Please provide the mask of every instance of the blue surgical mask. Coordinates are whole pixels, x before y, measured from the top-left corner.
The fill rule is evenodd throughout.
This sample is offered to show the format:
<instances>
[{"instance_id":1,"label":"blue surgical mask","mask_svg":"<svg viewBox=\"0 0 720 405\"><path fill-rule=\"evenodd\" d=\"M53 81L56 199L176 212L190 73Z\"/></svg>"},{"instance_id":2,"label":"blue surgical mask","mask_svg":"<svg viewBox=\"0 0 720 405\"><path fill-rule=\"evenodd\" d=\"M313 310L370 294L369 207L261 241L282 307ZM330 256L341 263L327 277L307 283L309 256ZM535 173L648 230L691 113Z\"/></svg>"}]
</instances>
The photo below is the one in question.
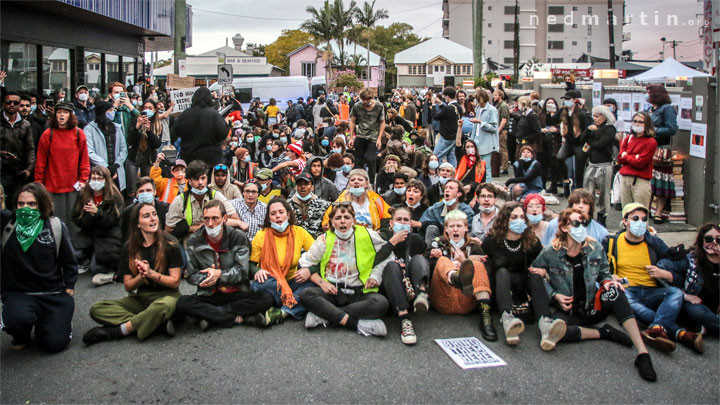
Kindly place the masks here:
<instances>
[{"instance_id":1,"label":"blue surgical mask","mask_svg":"<svg viewBox=\"0 0 720 405\"><path fill-rule=\"evenodd\" d=\"M272 135L273 138L278 139L279 137L279 133L277 133L273 132Z\"/></svg>"},{"instance_id":2,"label":"blue surgical mask","mask_svg":"<svg viewBox=\"0 0 720 405\"><path fill-rule=\"evenodd\" d=\"M304 196L299 195L299 193L296 193L296 195L301 201L305 201L309 200L312 196L312 193L308 193L307 195L303 197Z\"/></svg>"},{"instance_id":3,"label":"blue surgical mask","mask_svg":"<svg viewBox=\"0 0 720 405\"><path fill-rule=\"evenodd\" d=\"M448 178L440 177L439 179L439 183L442 185L445 185L449 179Z\"/></svg>"},{"instance_id":4,"label":"blue surgical mask","mask_svg":"<svg viewBox=\"0 0 720 405\"><path fill-rule=\"evenodd\" d=\"M267 189L268 185L268 184L263 183L262 185L261 183L261 191L263 191L263 192Z\"/></svg>"},{"instance_id":5,"label":"blue surgical mask","mask_svg":"<svg viewBox=\"0 0 720 405\"><path fill-rule=\"evenodd\" d=\"M137 198L138 202L141 203L152 203L154 200L154 193L150 192L140 192L142 193L138 193Z\"/></svg>"},{"instance_id":6,"label":"blue surgical mask","mask_svg":"<svg viewBox=\"0 0 720 405\"><path fill-rule=\"evenodd\" d=\"M266 148L267 151L272 151L272 145L267 145Z\"/></svg>"},{"instance_id":7,"label":"blue surgical mask","mask_svg":"<svg viewBox=\"0 0 720 405\"><path fill-rule=\"evenodd\" d=\"M280 138L281 142L285 143L286 144L287 144L287 140L288 141L286 136L284 136Z\"/></svg>"},{"instance_id":8,"label":"blue surgical mask","mask_svg":"<svg viewBox=\"0 0 720 405\"><path fill-rule=\"evenodd\" d=\"M440 162L432 160L434 161L429 161L428 166L430 169L435 170L439 167L439 163Z\"/></svg>"},{"instance_id":9,"label":"blue surgical mask","mask_svg":"<svg viewBox=\"0 0 720 405\"><path fill-rule=\"evenodd\" d=\"M284 233L287 228L289 224L288 220L286 220L281 224L277 224L273 222L271 222L271 227L276 231L282 233L283 231Z\"/></svg>"},{"instance_id":10,"label":"blue surgical mask","mask_svg":"<svg viewBox=\"0 0 720 405\"><path fill-rule=\"evenodd\" d=\"M530 224L535 225L539 223L543 219L543 215L541 214L528 214L527 217Z\"/></svg>"},{"instance_id":11,"label":"blue surgical mask","mask_svg":"<svg viewBox=\"0 0 720 405\"><path fill-rule=\"evenodd\" d=\"M148 119L152 118L154 116L155 112L151 110L144 110L145 113Z\"/></svg>"},{"instance_id":12,"label":"blue surgical mask","mask_svg":"<svg viewBox=\"0 0 720 405\"><path fill-rule=\"evenodd\" d=\"M456 242L451 239L449 239L451 245L457 249L461 249L465 243L465 242L462 238L460 241Z\"/></svg>"},{"instance_id":13,"label":"blue surgical mask","mask_svg":"<svg viewBox=\"0 0 720 405\"><path fill-rule=\"evenodd\" d=\"M37 109L37 105L33 104L32 106L31 104L30 111L32 113Z\"/></svg>"},{"instance_id":14,"label":"blue surgical mask","mask_svg":"<svg viewBox=\"0 0 720 405\"><path fill-rule=\"evenodd\" d=\"M321 144L324 148L325 147L329 146L329 140L325 139L321 140Z\"/></svg>"},{"instance_id":15,"label":"blue surgical mask","mask_svg":"<svg viewBox=\"0 0 720 405\"><path fill-rule=\"evenodd\" d=\"M454 205L456 203L457 199L455 198L456 199L448 200L443 200L444 204L449 207L450 206Z\"/></svg>"},{"instance_id":16,"label":"blue surgical mask","mask_svg":"<svg viewBox=\"0 0 720 405\"><path fill-rule=\"evenodd\" d=\"M629 221L629 229L632 234L637 237L640 237L645 236L644 235L647 230L647 223L643 221L639 220L637 221Z\"/></svg>"},{"instance_id":17,"label":"blue surgical mask","mask_svg":"<svg viewBox=\"0 0 720 405\"><path fill-rule=\"evenodd\" d=\"M645 101L649 103L649 98L650 98L648 93L646 93L645 96Z\"/></svg>"},{"instance_id":18,"label":"blue surgical mask","mask_svg":"<svg viewBox=\"0 0 720 405\"><path fill-rule=\"evenodd\" d=\"M352 169L352 167L353 166L345 164L347 165L343 165L342 168L343 173L349 173Z\"/></svg>"},{"instance_id":19,"label":"blue surgical mask","mask_svg":"<svg viewBox=\"0 0 720 405\"><path fill-rule=\"evenodd\" d=\"M573 100L569 100L565 99L563 103L564 106L569 108L573 107Z\"/></svg>"},{"instance_id":20,"label":"blue surgical mask","mask_svg":"<svg viewBox=\"0 0 720 405\"><path fill-rule=\"evenodd\" d=\"M522 234L526 229L527 225L524 220L520 219L516 219L509 222L509 230L514 233L518 234Z\"/></svg>"},{"instance_id":21,"label":"blue surgical mask","mask_svg":"<svg viewBox=\"0 0 720 405\"><path fill-rule=\"evenodd\" d=\"M519 159L525 162L527 162L531 161L532 158L530 157L522 157Z\"/></svg>"},{"instance_id":22,"label":"blue surgical mask","mask_svg":"<svg viewBox=\"0 0 720 405\"><path fill-rule=\"evenodd\" d=\"M404 195L406 191L406 187L399 188L395 187L394 190L395 193L399 195Z\"/></svg>"},{"instance_id":23,"label":"blue surgical mask","mask_svg":"<svg viewBox=\"0 0 720 405\"><path fill-rule=\"evenodd\" d=\"M114 94L113 95L113 99L116 100L120 98L120 94L118 93Z\"/></svg>"},{"instance_id":24,"label":"blue surgical mask","mask_svg":"<svg viewBox=\"0 0 720 405\"><path fill-rule=\"evenodd\" d=\"M244 158L244 161L247 162L251 162L251 157L250 155L246 155Z\"/></svg>"},{"instance_id":25,"label":"blue surgical mask","mask_svg":"<svg viewBox=\"0 0 720 405\"><path fill-rule=\"evenodd\" d=\"M396 233L406 231L410 232L411 230L411 226L408 224L406 224L394 223L393 228L393 232Z\"/></svg>"},{"instance_id":26,"label":"blue surgical mask","mask_svg":"<svg viewBox=\"0 0 720 405\"><path fill-rule=\"evenodd\" d=\"M236 147L238 146L238 142L234 141L232 141L231 143L230 141L230 146L232 147Z\"/></svg>"},{"instance_id":27,"label":"blue surgical mask","mask_svg":"<svg viewBox=\"0 0 720 405\"><path fill-rule=\"evenodd\" d=\"M247 143L252 144L254 141L254 136L252 137L247 137L246 140Z\"/></svg>"},{"instance_id":28,"label":"blue surgical mask","mask_svg":"<svg viewBox=\"0 0 720 405\"><path fill-rule=\"evenodd\" d=\"M573 240L574 240L579 243L583 243L585 240L587 236L587 227L583 226L584 225L579 225L576 227L571 227L569 234Z\"/></svg>"},{"instance_id":29,"label":"blue surgical mask","mask_svg":"<svg viewBox=\"0 0 720 405\"><path fill-rule=\"evenodd\" d=\"M191 187L191 189L192 193L198 195L202 195L206 193L208 189L205 187L202 189L198 189L194 187Z\"/></svg>"},{"instance_id":30,"label":"blue surgical mask","mask_svg":"<svg viewBox=\"0 0 720 405\"><path fill-rule=\"evenodd\" d=\"M111 121L113 121L115 116L116 111L112 110L114 111L107 111L105 114L106 118Z\"/></svg>"},{"instance_id":31,"label":"blue surgical mask","mask_svg":"<svg viewBox=\"0 0 720 405\"><path fill-rule=\"evenodd\" d=\"M352 195L356 197L360 197L364 192L365 194L366 190L364 187L360 187L354 188L356 187L351 187L350 190L349 190Z\"/></svg>"},{"instance_id":32,"label":"blue surgical mask","mask_svg":"<svg viewBox=\"0 0 720 405\"><path fill-rule=\"evenodd\" d=\"M136 106L140 103L136 100L134 100L130 103L134 106Z\"/></svg>"},{"instance_id":33,"label":"blue surgical mask","mask_svg":"<svg viewBox=\"0 0 720 405\"><path fill-rule=\"evenodd\" d=\"M331 153L342 153L342 150L338 148L334 148L336 149L331 149Z\"/></svg>"}]
</instances>

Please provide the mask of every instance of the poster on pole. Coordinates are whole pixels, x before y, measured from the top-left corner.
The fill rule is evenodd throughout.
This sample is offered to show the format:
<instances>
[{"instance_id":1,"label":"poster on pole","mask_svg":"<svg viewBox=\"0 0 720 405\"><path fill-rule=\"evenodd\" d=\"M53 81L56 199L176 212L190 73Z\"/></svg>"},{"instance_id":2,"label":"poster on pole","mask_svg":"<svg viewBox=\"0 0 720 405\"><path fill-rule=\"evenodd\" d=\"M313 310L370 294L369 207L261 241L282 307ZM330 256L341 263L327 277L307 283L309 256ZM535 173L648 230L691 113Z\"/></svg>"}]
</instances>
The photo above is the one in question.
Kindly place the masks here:
<instances>
[{"instance_id":1,"label":"poster on pole","mask_svg":"<svg viewBox=\"0 0 720 405\"><path fill-rule=\"evenodd\" d=\"M183 78L187 77L187 68L186 59L179 59L178 62L178 69L179 75L182 79Z\"/></svg>"},{"instance_id":2,"label":"poster on pole","mask_svg":"<svg viewBox=\"0 0 720 405\"><path fill-rule=\"evenodd\" d=\"M692 98L688 97L687 98L683 97L680 102L680 112L677 120L679 129L686 130L690 130L692 125Z\"/></svg>"},{"instance_id":3,"label":"poster on pole","mask_svg":"<svg viewBox=\"0 0 720 405\"><path fill-rule=\"evenodd\" d=\"M195 78L191 76L181 77L179 75L171 74L167 74L166 87L169 89L181 89L193 87L195 83Z\"/></svg>"},{"instance_id":4,"label":"poster on pole","mask_svg":"<svg viewBox=\"0 0 720 405\"><path fill-rule=\"evenodd\" d=\"M170 91L170 98L175 102L175 106L173 112L179 113L191 107L192 97L199 87L194 87L190 88L186 88L177 90Z\"/></svg>"},{"instance_id":5,"label":"poster on pole","mask_svg":"<svg viewBox=\"0 0 720 405\"><path fill-rule=\"evenodd\" d=\"M690 138L690 155L693 156L704 159L706 158L707 130L707 124L699 123L692 123L691 127Z\"/></svg>"},{"instance_id":6,"label":"poster on pole","mask_svg":"<svg viewBox=\"0 0 720 405\"><path fill-rule=\"evenodd\" d=\"M594 106L598 106L602 105L602 91L603 87L601 82L593 82L592 101L592 105Z\"/></svg>"},{"instance_id":7,"label":"poster on pole","mask_svg":"<svg viewBox=\"0 0 720 405\"><path fill-rule=\"evenodd\" d=\"M676 115L676 116L679 115L681 96L680 94L672 94L670 95L671 103L672 107L675 109Z\"/></svg>"},{"instance_id":8,"label":"poster on pole","mask_svg":"<svg viewBox=\"0 0 720 405\"><path fill-rule=\"evenodd\" d=\"M438 339L434 340L441 348L457 365L463 369L495 367L508 365L504 361L475 337L468 337L464 338Z\"/></svg>"},{"instance_id":9,"label":"poster on pole","mask_svg":"<svg viewBox=\"0 0 720 405\"><path fill-rule=\"evenodd\" d=\"M642 93L632 93L632 107L631 105L632 114L634 115L635 113L643 111L644 98L644 94Z\"/></svg>"}]
</instances>

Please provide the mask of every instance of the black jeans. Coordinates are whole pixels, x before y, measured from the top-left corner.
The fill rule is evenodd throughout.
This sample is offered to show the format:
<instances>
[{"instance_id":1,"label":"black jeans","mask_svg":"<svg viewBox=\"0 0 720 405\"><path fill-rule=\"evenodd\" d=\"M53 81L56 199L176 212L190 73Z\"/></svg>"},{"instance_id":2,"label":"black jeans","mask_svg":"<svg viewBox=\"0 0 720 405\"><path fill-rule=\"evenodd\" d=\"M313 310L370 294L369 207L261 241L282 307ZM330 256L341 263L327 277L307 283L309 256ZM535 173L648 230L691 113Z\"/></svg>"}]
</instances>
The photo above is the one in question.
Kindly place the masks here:
<instances>
[{"instance_id":1,"label":"black jeans","mask_svg":"<svg viewBox=\"0 0 720 405\"><path fill-rule=\"evenodd\" d=\"M583 186L584 173L587 160L587 154L582 151L582 145L578 145L573 147L573 154L575 158L575 172L574 187L575 189L584 187Z\"/></svg>"},{"instance_id":2,"label":"black jeans","mask_svg":"<svg viewBox=\"0 0 720 405\"><path fill-rule=\"evenodd\" d=\"M178 316L183 315L187 315L199 319L206 319L210 324L226 327L232 327L235 323L235 319L238 315L243 316L258 313L263 313L273 305L273 297L265 292L245 292L239 291L231 293L216 293L210 296L190 295L184 295L179 298L176 305L176 312Z\"/></svg>"},{"instance_id":3,"label":"black jeans","mask_svg":"<svg viewBox=\"0 0 720 405\"><path fill-rule=\"evenodd\" d=\"M410 306L403 281L403 272L401 266L395 261L391 261L386 266L383 273L383 278L382 287L390 303L397 313L404 310L409 310ZM406 270L414 288L417 294L421 291L420 286L422 285L424 290L427 291L429 284L429 271L430 267L427 259L421 255L416 255L411 258Z\"/></svg>"},{"instance_id":4,"label":"black jeans","mask_svg":"<svg viewBox=\"0 0 720 405\"><path fill-rule=\"evenodd\" d=\"M377 154L376 141L366 138L356 137L354 143L355 168L364 168L366 163L368 167L368 174L371 181L374 182L377 168Z\"/></svg>"},{"instance_id":5,"label":"black jeans","mask_svg":"<svg viewBox=\"0 0 720 405\"><path fill-rule=\"evenodd\" d=\"M623 291L613 287L608 291L601 292L600 301L601 307L599 311L594 309L587 310L583 308L573 308L569 311L560 310L553 312L552 318L561 319L568 325L566 335L562 340L569 342L576 341L580 341L581 332L579 327L596 324L604 320L611 312L621 325L626 321L635 317L632 309Z\"/></svg>"},{"instance_id":6,"label":"black jeans","mask_svg":"<svg viewBox=\"0 0 720 405\"><path fill-rule=\"evenodd\" d=\"M500 312L512 312L512 295L515 294L519 296L522 302L526 301L525 296L530 293L532 308L535 316L550 316L549 299L541 277L537 275L524 272L511 272L505 268L500 268L495 271L495 284L493 289Z\"/></svg>"},{"instance_id":7,"label":"black jeans","mask_svg":"<svg viewBox=\"0 0 720 405\"><path fill-rule=\"evenodd\" d=\"M333 325L340 325L340 322L346 314L358 320L363 319L376 319L380 318L387 312L389 305L387 298L378 293L363 293L361 288L352 288L355 294L347 294L341 291L338 285L338 293L335 295L326 294L320 287L311 287L303 290L300 296L300 303L316 315L328 321Z\"/></svg>"},{"instance_id":8,"label":"black jeans","mask_svg":"<svg viewBox=\"0 0 720 405\"><path fill-rule=\"evenodd\" d=\"M21 344L31 343L31 332L34 326L36 341L43 350L53 353L63 350L69 343L71 339L71 323L75 307L74 298L65 292L57 294L31 295L19 292L8 292L2 294L3 309L2 314L2 321L5 331L13 337L15 342Z\"/></svg>"}]
</instances>

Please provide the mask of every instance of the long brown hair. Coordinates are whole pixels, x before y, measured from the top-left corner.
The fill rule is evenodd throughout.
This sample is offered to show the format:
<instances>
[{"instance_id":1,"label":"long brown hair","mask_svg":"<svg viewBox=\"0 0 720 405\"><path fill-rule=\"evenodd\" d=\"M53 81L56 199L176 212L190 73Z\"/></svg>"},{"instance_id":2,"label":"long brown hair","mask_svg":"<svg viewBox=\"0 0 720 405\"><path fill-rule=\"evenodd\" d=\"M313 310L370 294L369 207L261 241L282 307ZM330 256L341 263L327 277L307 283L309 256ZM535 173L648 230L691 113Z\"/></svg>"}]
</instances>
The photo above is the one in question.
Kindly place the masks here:
<instances>
[{"instance_id":1,"label":"long brown hair","mask_svg":"<svg viewBox=\"0 0 720 405\"><path fill-rule=\"evenodd\" d=\"M640 112L634 113L633 119L638 116L642 117L644 124L644 136L649 137L655 137L655 129L652 120L651 116L646 112ZM634 135L639 135L638 133Z\"/></svg>"},{"instance_id":2,"label":"long brown hair","mask_svg":"<svg viewBox=\"0 0 720 405\"><path fill-rule=\"evenodd\" d=\"M579 112L582 108L579 103L575 103L571 108L573 111L572 117L569 113L569 108L563 108L560 115L560 121L564 124L561 130L561 136L567 136L571 127L573 132L572 134L574 138L578 137L583 133L581 126L580 116Z\"/></svg>"},{"instance_id":3,"label":"long brown hair","mask_svg":"<svg viewBox=\"0 0 720 405\"><path fill-rule=\"evenodd\" d=\"M703 275L705 283L717 283L717 280L712 280L712 264L709 260L703 246L703 238L711 229L720 232L720 226L710 223L709 223L702 226L698 231L695 244L691 249L695 257L696 263Z\"/></svg>"},{"instance_id":4,"label":"long brown hair","mask_svg":"<svg viewBox=\"0 0 720 405\"><path fill-rule=\"evenodd\" d=\"M105 182L105 186L102 191L103 200L101 205L112 204L111 213L112 214L119 218L124 205L122 195L112 180L109 170L102 166L96 166L91 169L90 178L94 174L103 176ZM82 190L78 196L74 208L73 216L79 218L83 217L86 213L83 208L86 202L93 199L94 192L87 184Z\"/></svg>"},{"instance_id":5,"label":"long brown hair","mask_svg":"<svg viewBox=\"0 0 720 405\"><path fill-rule=\"evenodd\" d=\"M143 207L148 206L155 209L154 204L144 203L138 203L132 210L130 214L128 246L128 267L133 275L137 275L138 271L134 263L135 260L141 260L140 251L144 245L144 238L142 232L138 226L141 211ZM175 242L171 242L167 237L164 231L159 228L155 235L155 251L154 258L155 263L151 263L150 267L161 273L167 267L167 258L166 253L168 245L175 246Z\"/></svg>"},{"instance_id":6,"label":"long brown hair","mask_svg":"<svg viewBox=\"0 0 720 405\"><path fill-rule=\"evenodd\" d=\"M67 122L67 129L75 129L78 125L78 118L74 112L70 112L70 115ZM57 119L57 109L54 114L49 118L48 126L49 128L60 129L59 123Z\"/></svg>"},{"instance_id":7,"label":"long brown hair","mask_svg":"<svg viewBox=\"0 0 720 405\"><path fill-rule=\"evenodd\" d=\"M523 209L522 203L514 202L508 202L500 210L494 222L493 226L488 233L488 236L492 237L496 242L501 243L505 240L509 230L509 224L512 211L518 208ZM528 252L537 243L538 239L531 227L527 226L521 237L521 246L523 251ZM526 226L527 224L527 218L525 218Z\"/></svg>"},{"instance_id":8,"label":"long brown hair","mask_svg":"<svg viewBox=\"0 0 720 405\"><path fill-rule=\"evenodd\" d=\"M559 214L557 230L551 244L554 250L559 250L562 248L567 248L567 245L569 234L561 229L561 227L571 227L571 221L570 216L574 213L580 214L582 219L586 219L580 210L575 208L567 208ZM582 249L589 244L589 241L593 239L589 235L581 245Z\"/></svg>"}]
</instances>

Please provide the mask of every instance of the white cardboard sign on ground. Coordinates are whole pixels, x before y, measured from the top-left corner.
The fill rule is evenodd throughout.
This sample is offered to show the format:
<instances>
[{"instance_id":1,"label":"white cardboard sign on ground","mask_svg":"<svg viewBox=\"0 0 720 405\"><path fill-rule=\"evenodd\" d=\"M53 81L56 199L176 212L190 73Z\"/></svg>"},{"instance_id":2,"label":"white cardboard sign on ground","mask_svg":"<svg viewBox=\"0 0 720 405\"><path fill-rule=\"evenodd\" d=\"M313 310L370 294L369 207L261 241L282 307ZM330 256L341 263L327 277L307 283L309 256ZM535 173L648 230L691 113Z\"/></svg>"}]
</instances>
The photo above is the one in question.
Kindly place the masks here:
<instances>
[{"instance_id":1,"label":"white cardboard sign on ground","mask_svg":"<svg viewBox=\"0 0 720 405\"><path fill-rule=\"evenodd\" d=\"M468 337L464 338L440 339L435 339L435 341L441 348L457 365L463 369L495 367L507 365L502 359L489 349L475 337Z\"/></svg>"}]
</instances>

